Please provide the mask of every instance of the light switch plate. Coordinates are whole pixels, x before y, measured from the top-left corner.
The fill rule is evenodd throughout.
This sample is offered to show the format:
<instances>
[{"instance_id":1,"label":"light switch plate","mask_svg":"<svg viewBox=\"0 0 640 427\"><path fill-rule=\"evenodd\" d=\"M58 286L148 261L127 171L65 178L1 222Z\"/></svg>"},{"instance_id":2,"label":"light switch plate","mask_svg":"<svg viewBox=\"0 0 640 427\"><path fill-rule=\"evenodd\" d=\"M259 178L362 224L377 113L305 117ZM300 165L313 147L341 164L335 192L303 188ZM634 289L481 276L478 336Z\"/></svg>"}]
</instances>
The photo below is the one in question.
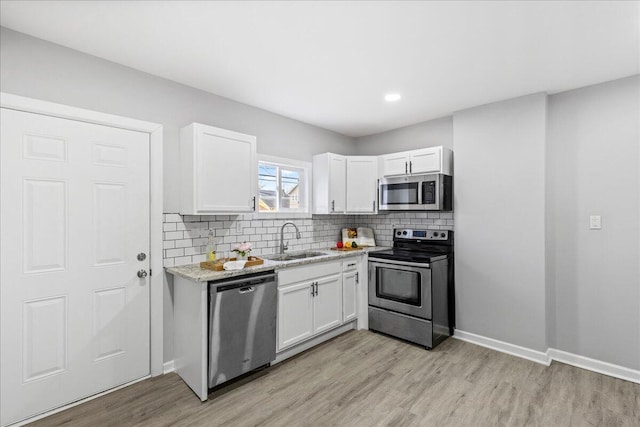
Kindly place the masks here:
<instances>
[{"instance_id":1,"label":"light switch plate","mask_svg":"<svg viewBox=\"0 0 640 427\"><path fill-rule=\"evenodd\" d=\"M242 223L240 221L236 221L236 232L238 233L242 233L243 228L242 227Z\"/></svg>"},{"instance_id":2,"label":"light switch plate","mask_svg":"<svg viewBox=\"0 0 640 427\"><path fill-rule=\"evenodd\" d=\"M601 216L597 215L593 215L591 216L590 217L590 229L594 230L601 229Z\"/></svg>"}]
</instances>

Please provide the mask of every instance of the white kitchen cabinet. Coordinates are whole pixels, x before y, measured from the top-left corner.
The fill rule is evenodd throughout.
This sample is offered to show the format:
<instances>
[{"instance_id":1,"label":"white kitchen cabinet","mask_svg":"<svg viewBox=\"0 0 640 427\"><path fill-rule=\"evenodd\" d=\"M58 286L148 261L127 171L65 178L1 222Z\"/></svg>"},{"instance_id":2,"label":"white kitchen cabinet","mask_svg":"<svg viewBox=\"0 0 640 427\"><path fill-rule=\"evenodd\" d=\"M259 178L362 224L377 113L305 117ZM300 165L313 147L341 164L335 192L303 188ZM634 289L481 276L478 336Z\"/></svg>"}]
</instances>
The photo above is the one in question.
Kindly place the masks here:
<instances>
[{"instance_id":1,"label":"white kitchen cabinet","mask_svg":"<svg viewBox=\"0 0 640 427\"><path fill-rule=\"evenodd\" d=\"M278 339L277 351L279 352L342 325L343 302L342 298L342 263L338 261L331 261L284 269L278 272L278 317L277 321L278 329L277 335Z\"/></svg>"},{"instance_id":2,"label":"white kitchen cabinet","mask_svg":"<svg viewBox=\"0 0 640 427\"><path fill-rule=\"evenodd\" d=\"M348 322L357 318L358 302L359 267L359 262L355 260L348 260L343 262L342 289L342 296L343 318L343 322Z\"/></svg>"},{"instance_id":3,"label":"white kitchen cabinet","mask_svg":"<svg viewBox=\"0 0 640 427\"><path fill-rule=\"evenodd\" d=\"M316 293L313 299L313 314L314 334L318 334L333 328L342 324L342 279L341 275L333 275L316 281Z\"/></svg>"},{"instance_id":4,"label":"white kitchen cabinet","mask_svg":"<svg viewBox=\"0 0 640 427\"><path fill-rule=\"evenodd\" d=\"M331 153L324 153L313 156L313 213L318 214L369 214L377 212L377 156L344 156Z\"/></svg>"},{"instance_id":5,"label":"white kitchen cabinet","mask_svg":"<svg viewBox=\"0 0 640 427\"><path fill-rule=\"evenodd\" d=\"M382 177L423 174L438 173L448 175L452 175L453 170L452 165L452 150L439 146L415 150L388 154L380 156L380 168L379 175Z\"/></svg>"},{"instance_id":6,"label":"white kitchen cabinet","mask_svg":"<svg viewBox=\"0 0 640 427\"><path fill-rule=\"evenodd\" d=\"M346 201L346 157L344 156L332 153L325 153L313 156L313 212L316 214L340 214L345 213Z\"/></svg>"},{"instance_id":7,"label":"white kitchen cabinet","mask_svg":"<svg viewBox=\"0 0 640 427\"><path fill-rule=\"evenodd\" d=\"M377 157L373 156L348 156L346 159L346 213L353 213L369 214L377 212L376 199L377 201Z\"/></svg>"},{"instance_id":8,"label":"white kitchen cabinet","mask_svg":"<svg viewBox=\"0 0 640 427\"><path fill-rule=\"evenodd\" d=\"M257 188L257 170L256 137L232 131L196 123L193 123L180 131L180 174L181 178L180 189L180 214L241 213L255 211Z\"/></svg>"},{"instance_id":9,"label":"white kitchen cabinet","mask_svg":"<svg viewBox=\"0 0 640 427\"><path fill-rule=\"evenodd\" d=\"M278 349L285 348L297 343L303 341L312 336L314 332L313 323L313 297L312 295L314 283L310 281L303 282L278 288Z\"/></svg>"}]
</instances>

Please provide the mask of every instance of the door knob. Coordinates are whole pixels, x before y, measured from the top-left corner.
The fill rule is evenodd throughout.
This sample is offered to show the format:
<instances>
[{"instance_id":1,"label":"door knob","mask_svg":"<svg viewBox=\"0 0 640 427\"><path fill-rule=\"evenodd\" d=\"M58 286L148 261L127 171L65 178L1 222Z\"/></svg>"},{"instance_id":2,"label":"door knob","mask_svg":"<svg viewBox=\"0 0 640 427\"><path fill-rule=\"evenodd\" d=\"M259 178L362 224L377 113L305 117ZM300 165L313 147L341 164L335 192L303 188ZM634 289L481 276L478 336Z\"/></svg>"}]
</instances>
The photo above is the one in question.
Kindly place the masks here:
<instances>
[{"instance_id":1,"label":"door knob","mask_svg":"<svg viewBox=\"0 0 640 427\"><path fill-rule=\"evenodd\" d=\"M146 254L141 252L137 256L137 260L140 261L144 261L146 258Z\"/></svg>"},{"instance_id":2,"label":"door knob","mask_svg":"<svg viewBox=\"0 0 640 427\"><path fill-rule=\"evenodd\" d=\"M147 277L147 271L143 269L137 272L137 276L140 278L144 278Z\"/></svg>"}]
</instances>

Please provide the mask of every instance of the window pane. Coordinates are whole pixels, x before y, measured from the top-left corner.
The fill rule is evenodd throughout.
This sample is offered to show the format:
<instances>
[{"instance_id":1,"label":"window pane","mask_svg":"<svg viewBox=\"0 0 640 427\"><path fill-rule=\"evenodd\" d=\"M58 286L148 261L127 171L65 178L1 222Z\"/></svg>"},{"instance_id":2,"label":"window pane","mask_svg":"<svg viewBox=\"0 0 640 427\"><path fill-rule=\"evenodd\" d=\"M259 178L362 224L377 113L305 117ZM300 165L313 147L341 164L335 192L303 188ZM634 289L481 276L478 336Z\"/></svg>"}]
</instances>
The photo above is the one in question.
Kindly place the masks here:
<instances>
[{"instance_id":1,"label":"window pane","mask_svg":"<svg viewBox=\"0 0 640 427\"><path fill-rule=\"evenodd\" d=\"M259 163L259 172L258 176L259 180L259 211L268 212L273 212L277 211L277 166L262 163Z\"/></svg>"},{"instance_id":2,"label":"window pane","mask_svg":"<svg viewBox=\"0 0 640 427\"><path fill-rule=\"evenodd\" d=\"M302 174L300 170L284 169L281 170L281 206L282 210L298 210L300 207L300 179Z\"/></svg>"},{"instance_id":3,"label":"window pane","mask_svg":"<svg viewBox=\"0 0 640 427\"><path fill-rule=\"evenodd\" d=\"M259 162L258 181L259 179L259 203L258 210L261 212L307 212L308 204L306 190L308 169L281 164L273 164L265 162Z\"/></svg>"}]
</instances>

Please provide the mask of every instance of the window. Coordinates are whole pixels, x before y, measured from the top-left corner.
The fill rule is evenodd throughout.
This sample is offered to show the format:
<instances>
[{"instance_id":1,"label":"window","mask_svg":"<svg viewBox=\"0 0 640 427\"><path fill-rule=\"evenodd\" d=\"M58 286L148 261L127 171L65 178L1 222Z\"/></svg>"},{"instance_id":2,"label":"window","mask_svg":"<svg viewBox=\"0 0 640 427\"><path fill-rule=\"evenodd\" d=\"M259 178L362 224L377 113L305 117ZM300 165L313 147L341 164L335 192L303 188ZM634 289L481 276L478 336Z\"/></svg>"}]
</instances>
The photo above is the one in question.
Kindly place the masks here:
<instances>
[{"instance_id":1,"label":"window","mask_svg":"<svg viewBox=\"0 0 640 427\"><path fill-rule=\"evenodd\" d=\"M293 160L261 156L258 166L258 179L259 195L258 212L267 214L272 213L309 213L309 194L310 164Z\"/></svg>"}]
</instances>

